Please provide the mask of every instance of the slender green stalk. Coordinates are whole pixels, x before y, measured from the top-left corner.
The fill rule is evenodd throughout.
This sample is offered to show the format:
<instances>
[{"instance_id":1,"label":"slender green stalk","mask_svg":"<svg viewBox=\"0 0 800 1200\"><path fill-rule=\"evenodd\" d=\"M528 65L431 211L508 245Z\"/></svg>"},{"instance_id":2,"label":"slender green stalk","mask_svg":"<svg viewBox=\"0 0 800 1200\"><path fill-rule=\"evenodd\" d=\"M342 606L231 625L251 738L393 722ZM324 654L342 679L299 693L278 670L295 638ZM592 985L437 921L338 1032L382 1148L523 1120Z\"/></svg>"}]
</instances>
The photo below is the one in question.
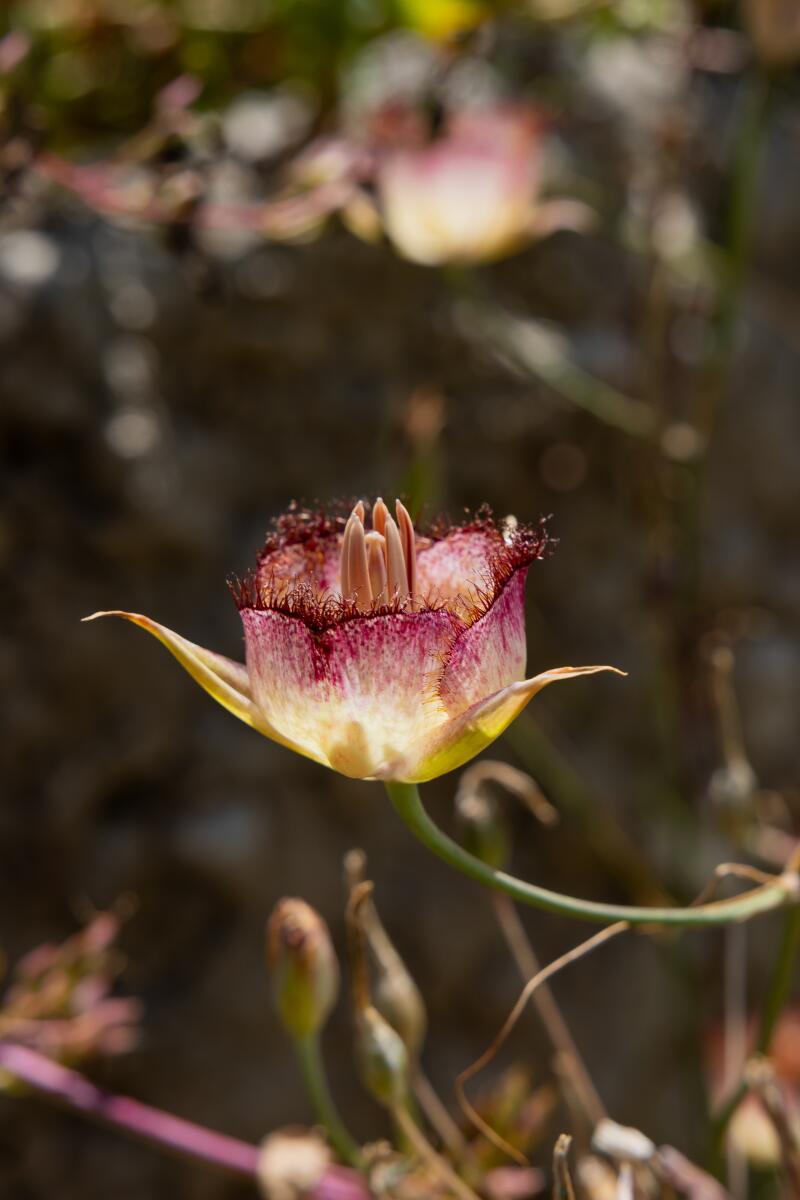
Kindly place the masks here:
<instances>
[{"instance_id":1,"label":"slender green stalk","mask_svg":"<svg viewBox=\"0 0 800 1200\"><path fill-rule=\"evenodd\" d=\"M797 955L800 944L800 907L796 906L787 912L784 919L781 943L766 997L756 1050L759 1054L768 1055L775 1027L781 1012L789 998Z\"/></svg>"},{"instance_id":2,"label":"slender green stalk","mask_svg":"<svg viewBox=\"0 0 800 1200\"><path fill-rule=\"evenodd\" d=\"M306 1037L294 1039L305 1083L317 1117L325 1129L332 1145L343 1161L353 1166L360 1166L361 1152L358 1145L346 1128L339 1114L329 1088L321 1054L318 1034L313 1033Z\"/></svg>"},{"instance_id":3,"label":"slender green stalk","mask_svg":"<svg viewBox=\"0 0 800 1200\"><path fill-rule=\"evenodd\" d=\"M771 93L771 76L757 64L743 83L744 99L742 118L739 124L730 189L730 202L726 229L727 255L723 288L717 319L717 354L723 359L729 359L733 351L740 300L749 263L762 142L765 131Z\"/></svg>"},{"instance_id":4,"label":"slender green stalk","mask_svg":"<svg viewBox=\"0 0 800 1200\"><path fill-rule=\"evenodd\" d=\"M641 907L607 904L584 900L552 891L517 878L503 871L492 868L468 853L434 823L424 808L416 784L387 782L386 787L396 812L412 834L437 856L466 875L487 886L506 893L519 902L568 916L600 923L620 921L644 925L698 926L720 925L748 919L798 901L797 874L777 878L774 883L757 887L740 897L687 908Z\"/></svg>"},{"instance_id":5,"label":"slender green stalk","mask_svg":"<svg viewBox=\"0 0 800 1200\"><path fill-rule=\"evenodd\" d=\"M756 1049L757 1054L768 1055L774 1031L781 1012L789 998L800 941L800 908L796 905L785 914L780 945L769 983L762 1013ZM716 1115L713 1125L714 1152L719 1155L728 1123L748 1090L746 1082L742 1079Z\"/></svg>"}]
</instances>

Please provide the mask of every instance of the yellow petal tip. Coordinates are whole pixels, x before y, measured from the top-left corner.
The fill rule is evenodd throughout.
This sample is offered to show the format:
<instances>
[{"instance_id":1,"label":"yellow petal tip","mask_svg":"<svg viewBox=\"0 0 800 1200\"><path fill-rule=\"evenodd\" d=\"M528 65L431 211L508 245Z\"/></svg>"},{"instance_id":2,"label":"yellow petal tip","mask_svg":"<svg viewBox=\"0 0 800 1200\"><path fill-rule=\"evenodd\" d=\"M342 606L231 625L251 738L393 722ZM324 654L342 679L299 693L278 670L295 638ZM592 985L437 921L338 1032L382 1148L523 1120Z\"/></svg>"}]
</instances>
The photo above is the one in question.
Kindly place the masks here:
<instances>
[{"instance_id":1,"label":"yellow petal tip","mask_svg":"<svg viewBox=\"0 0 800 1200\"><path fill-rule=\"evenodd\" d=\"M101 610L80 619L82 623L90 622L102 617L115 616L129 620L149 628L153 626L154 622L141 614L129 612L122 610Z\"/></svg>"}]
</instances>

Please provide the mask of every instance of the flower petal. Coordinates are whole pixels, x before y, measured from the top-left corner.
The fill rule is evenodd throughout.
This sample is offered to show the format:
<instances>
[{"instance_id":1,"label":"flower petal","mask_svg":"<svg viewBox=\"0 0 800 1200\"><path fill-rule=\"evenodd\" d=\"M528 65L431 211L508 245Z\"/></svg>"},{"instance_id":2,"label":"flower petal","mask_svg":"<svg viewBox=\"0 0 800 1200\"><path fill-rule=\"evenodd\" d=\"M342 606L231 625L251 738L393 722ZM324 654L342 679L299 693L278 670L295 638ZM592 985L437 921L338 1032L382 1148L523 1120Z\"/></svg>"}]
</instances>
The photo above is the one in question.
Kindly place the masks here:
<instances>
[{"instance_id":1,"label":"flower petal","mask_svg":"<svg viewBox=\"0 0 800 1200\"><path fill-rule=\"evenodd\" d=\"M503 537L496 530L457 530L440 539L420 547L417 556L418 586L419 594L427 601L434 603L469 602L476 588L485 589L491 578L493 561L504 549Z\"/></svg>"},{"instance_id":2,"label":"flower petal","mask_svg":"<svg viewBox=\"0 0 800 1200\"><path fill-rule=\"evenodd\" d=\"M252 700L248 673L244 665L192 643L175 632L143 615L119 610L96 612L82 620L89 621L106 616L116 616L126 619L155 636L173 655L191 676L222 706L263 735L291 749L308 755L307 750L283 736L269 724Z\"/></svg>"},{"instance_id":3,"label":"flower petal","mask_svg":"<svg viewBox=\"0 0 800 1200\"><path fill-rule=\"evenodd\" d=\"M455 620L447 610L355 616L327 629L314 631L301 619L276 610L249 608L241 609L253 699L267 723L304 752L352 778L372 778L382 762L403 758L408 747L421 742L448 719L435 691L442 660L452 642Z\"/></svg>"},{"instance_id":4,"label":"flower petal","mask_svg":"<svg viewBox=\"0 0 800 1200\"><path fill-rule=\"evenodd\" d=\"M524 680L526 652L524 609L524 593L526 569L518 569L505 584L484 614L460 631L454 641L437 691L449 716L456 716L478 702L493 695L510 684Z\"/></svg>"},{"instance_id":5,"label":"flower petal","mask_svg":"<svg viewBox=\"0 0 800 1200\"><path fill-rule=\"evenodd\" d=\"M376 778L418 783L427 781L462 766L497 738L537 693L552 682L605 671L621 675L626 673L610 666L595 666L573 667L567 666L546 671L530 679L515 683L478 702L431 733L403 759L387 760L376 772Z\"/></svg>"}]
</instances>

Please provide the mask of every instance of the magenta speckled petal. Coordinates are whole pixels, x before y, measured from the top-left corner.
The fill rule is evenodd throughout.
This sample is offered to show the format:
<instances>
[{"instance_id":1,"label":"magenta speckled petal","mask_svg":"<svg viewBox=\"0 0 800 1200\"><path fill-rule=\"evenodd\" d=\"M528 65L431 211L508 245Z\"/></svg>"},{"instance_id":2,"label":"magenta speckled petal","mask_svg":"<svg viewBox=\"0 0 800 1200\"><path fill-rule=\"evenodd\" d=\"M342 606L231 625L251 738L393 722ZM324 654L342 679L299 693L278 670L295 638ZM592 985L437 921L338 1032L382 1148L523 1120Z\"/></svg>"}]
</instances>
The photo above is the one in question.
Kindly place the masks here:
<instances>
[{"instance_id":1,"label":"magenta speckled petal","mask_svg":"<svg viewBox=\"0 0 800 1200\"><path fill-rule=\"evenodd\" d=\"M505 550L503 539L497 530L467 530L454 531L441 539L420 547L417 557L418 591L425 601L433 603L455 603L459 608L474 603L476 588L485 591L491 584L493 561Z\"/></svg>"},{"instance_id":2,"label":"magenta speckled petal","mask_svg":"<svg viewBox=\"0 0 800 1200\"><path fill-rule=\"evenodd\" d=\"M292 545L287 545L262 555L258 568L258 584L266 592L279 595L297 587L306 587L319 596L340 590L339 566L340 534L333 532L326 537Z\"/></svg>"},{"instance_id":3,"label":"magenta speckled petal","mask_svg":"<svg viewBox=\"0 0 800 1200\"><path fill-rule=\"evenodd\" d=\"M524 603L525 569L518 569L503 587L484 614L457 634L450 651L438 688L439 696L449 716L456 716L474 704L512 684L524 680L526 657Z\"/></svg>"},{"instance_id":4,"label":"magenta speckled petal","mask_svg":"<svg viewBox=\"0 0 800 1200\"><path fill-rule=\"evenodd\" d=\"M286 739L304 747L305 752L350 777L371 778L381 763L404 756L407 748L423 740L430 730L448 720L435 693L443 657L453 639L454 617L444 610L354 617L323 631L312 631L301 618L270 609L244 608L241 613L245 631L246 657L254 701L266 721Z\"/></svg>"}]
</instances>

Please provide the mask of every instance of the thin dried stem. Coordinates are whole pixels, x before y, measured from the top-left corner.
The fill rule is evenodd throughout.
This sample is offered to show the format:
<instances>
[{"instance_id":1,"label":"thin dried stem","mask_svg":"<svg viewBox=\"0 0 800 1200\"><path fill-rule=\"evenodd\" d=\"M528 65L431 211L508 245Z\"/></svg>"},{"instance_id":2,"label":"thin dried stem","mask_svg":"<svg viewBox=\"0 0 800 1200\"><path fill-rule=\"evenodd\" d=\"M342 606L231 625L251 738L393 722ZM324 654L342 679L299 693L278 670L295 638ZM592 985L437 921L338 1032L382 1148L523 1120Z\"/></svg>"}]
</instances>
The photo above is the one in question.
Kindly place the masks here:
<instances>
[{"instance_id":1,"label":"thin dried stem","mask_svg":"<svg viewBox=\"0 0 800 1200\"><path fill-rule=\"evenodd\" d=\"M794 1197L800 1196L800 1139L793 1114L789 1113L783 1093L777 1082L772 1064L766 1059L759 1056L749 1062L745 1073L747 1085L760 1099L777 1133L781 1148L783 1166L790 1185L790 1195Z\"/></svg>"},{"instance_id":2,"label":"thin dried stem","mask_svg":"<svg viewBox=\"0 0 800 1200\"><path fill-rule=\"evenodd\" d=\"M465 1084L491 1062L516 1024L530 999L540 986L565 967L581 959L616 936L631 928L627 922L618 922L601 930L542 969L527 983L502 1027L489 1046L477 1060L458 1075L455 1086L460 1105L468 1118L492 1144L523 1166L529 1165L526 1157L497 1134L475 1109L466 1097Z\"/></svg>"},{"instance_id":3,"label":"thin dried stem","mask_svg":"<svg viewBox=\"0 0 800 1200\"><path fill-rule=\"evenodd\" d=\"M457 1161L463 1158L468 1148L466 1140L419 1063L412 1068L412 1077L411 1082L414 1093L425 1116L440 1137L449 1154Z\"/></svg>"},{"instance_id":4,"label":"thin dried stem","mask_svg":"<svg viewBox=\"0 0 800 1200\"><path fill-rule=\"evenodd\" d=\"M522 803L535 819L544 826L553 826L560 820L558 811L547 799L536 781L526 772L504 762L490 759L480 759L462 772L459 780L457 796L476 791L486 784L496 784Z\"/></svg>"},{"instance_id":5,"label":"thin dried stem","mask_svg":"<svg viewBox=\"0 0 800 1200\"><path fill-rule=\"evenodd\" d=\"M423 1132L414 1120L406 1107L400 1105L396 1105L391 1108L392 1115L399 1129L418 1156L438 1175L448 1188L463 1200L480 1200L479 1196L456 1173L450 1165L435 1149L426 1138Z\"/></svg>"},{"instance_id":6,"label":"thin dried stem","mask_svg":"<svg viewBox=\"0 0 800 1200\"><path fill-rule=\"evenodd\" d=\"M744 763L749 766L745 747L739 706L733 679L734 655L729 646L717 646L711 657L713 693L719 729L720 744L723 760L729 767Z\"/></svg>"},{"instance_id":7,"label":"thin dried stem","mask_svg":"<svg viewBox=\"0 0 800 1200\"><path fill-rule=\"evenodd\" d=\"M365 937L361 915L363 906L373 892L373 884L367 881L358 884L352 889L346 909L346 922L352 983L353 1004L356 1011L363 1011L371 1005L369 973L366 951Z\"/></svg>"},{"instance_id":8,"label":"thin dried stem","mask_svg":"<svg viewBox=\"0 0 800 1200\"><path fill-rule=\"evenodd\" d=\"M556 1141L553 1154L553 1200L575 1200L575 1192L570 1173L568 1159L572 1138L567 1134L561 1134Z\"/></svg>"},{"instance_id":9,"label":"thin dried stem","mask_svg":"<svg viewBox=\"0 0 800 1200\"><path fill-rule=\"evenodd\" d=\"M703 905L715 897L724 879L730 877L740 878L764 886L780 882L782 875L766 872L747 864L731 863L722 863L715 867L713 877L692 902L692 907Z\"/></svg>"},{"instance_id":10,"label":"thin dried stem","mask_svg":"<svg viewBox=\"0 0 800 1200\"><path fill-rule=\"evenodd\" d=\"M586 1117L593 1126L606 1115L606 1111L567 1024L550 987L544 982L533 995L533 1001L552 1044L560 1059L560 1064L573 1087ZM509 897L500 893L491 893L491 901L501 930L523 980L530 980L542 969L515 907Z\"/></svg>"},{"instance_id":11,"label":"thin dried stem","mask_svg":"<svg viewBox=\"0 0 800 1200\"><path fill-rule=\"evenodd\" d=\"M747 1056L747 959L746 926L730 926L724 932L724 1087L726 1091L735 1086L742 1073ZM747 1161L735 1141L731 1140L726 1147L728 1187L734 1200L746 1200L748 1173Z\"/></svg>"}]
</instances>

